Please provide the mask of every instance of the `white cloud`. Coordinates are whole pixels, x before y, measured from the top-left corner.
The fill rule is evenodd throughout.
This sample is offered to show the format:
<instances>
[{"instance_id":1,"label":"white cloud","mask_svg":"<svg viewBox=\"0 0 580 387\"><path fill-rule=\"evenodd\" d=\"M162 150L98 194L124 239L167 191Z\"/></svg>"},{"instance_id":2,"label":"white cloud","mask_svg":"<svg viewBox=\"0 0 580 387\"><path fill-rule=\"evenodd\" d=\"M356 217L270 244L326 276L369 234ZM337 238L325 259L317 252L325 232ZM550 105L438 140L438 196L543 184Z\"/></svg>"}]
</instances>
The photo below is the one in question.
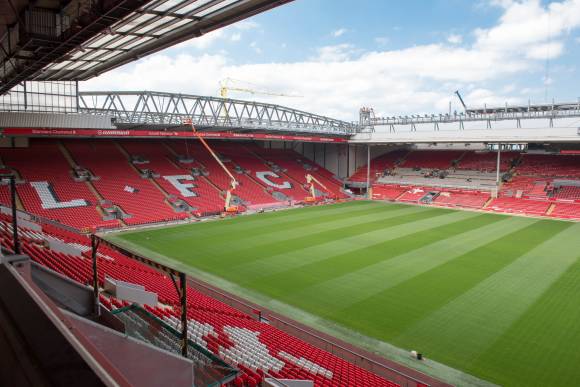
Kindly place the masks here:
<instances>
[{"instance_id":1,"label":"white cloud","mask_svg":"<svg viewBox=\"0 0 580 387\"><path fill-rule=\"evenodd\" d=\"M337 44L339 45L324 46L317 49L318 57L317 55L316 60L323 62L339 62L344 61L350 59L354 55L356 51L354 46L350 44Z\"/></svg>"},{"instance_id":2,"label":"white cloud","mask_svg":"<svg viewBox=\"0 0 580 387\"><path fill-rule=\"evenodd\" d=\"M488 106L501 106L506 103L509 105L514 105L518 104L522 102L519 97L511 97L507 95L498 95L493 91L488 89L482 88L478 88L473 90L465 96L465 100L469 103L469 105L474 107L487 105Z\"/></svg>"},{"instance_id":3,"label":"white cloud","mask_svg":"<svg viewBox=\"0 0 580 387\"><path fill-rule=\"evenodd\" d=\"M235 33L231 35L230 39L232 42L236 42L241 40L241 34L239 33Z\"/></svg>"},{"instance_id":4,"label":"white cloud","mask_svg":"<svg viewBox=\"0 0 580 387\"><path fill-rule=\"evenodd\" d=\"M506 88L494 90L493 84L512 83L514 75L542 71L545 58L556 58L564 53L567 34L580 26L580 0L566 0L543 7L539 0L522 1L495 1L493 5L503 7L503 14L494 27L474 31L475 41L472 45L448 43L419 45L402 49L365 52L350 44L338 44L318 48L314 57L293 63L276 63L236 64L224 53L217 55L202 55L190 49L187 54L174 57L161 53L144 59L133 65L121 68L87 82L82 89L119 89L136 90L145 89L208 95L217 95L219 80L229 77L253 83L258 89L303 96L303 98L275 98L264 96L239 95L238 97L272 102L349 120L356 119L359 106L373 106L378 115L442 112L447 111L450 99L456 107L453 90L464 90L467 105L474 106L510 103L517 103L538 90ZM206 44L213 44L211 39L231 39L232 29L215 31L216 36L205 34ZM257 53L262 53L256 40L248 45Z\"/></svg>"},{"instance_id":5,"label":"white cloud","mask_svg":"<svg viewBox=\"0 0 580 387\"><path fill-rule=\"evenodd\" d=\"M551 3L545 8L539 0L528 0L520 2L503 1L504 13L501 17L498 25L489 29L479 29L474 32L477 39L476 48L482 50L518 53L525 53L536 50L536 45L549 44L551 40L556 39L568 33L580 25L580 0L567 0Z\"/></svg>"},{"instance_id":6,"label":"white cloud","mask_svg":"<svg viewBox=\"0 0 580 387\"><path fill-rule=\"evenodd\" d=\"M339 29L332 31L331 35L336 38L337 37L339 37L345 34L345 33L349 31L345 28L339 28Z\"/></svg>"},{"instance_id":7,"label":"white cloud","mask_svg":"<svg viewBox=\"0 0 580 387\"><path fill-rule=\"evenodd\" d=\"M488 2L491 6L495 6L503 8L507 8L513 4L515 2L512 0L489 0Z\"/></svg>"},{"instance_id":8,"label":"white cloud","mask_svg":"<svg viewBox=\"0 0 580 387\"><path fill-rule=\"evenodd\" d=\"M503 93L511 93L515 91L516 89L516 85L513 83L506 85L501 89Z\"/></svg>"},{"instance_id":9,"label":"white cloud","mask_svg":"<svg viewBox=\"0 0 580 387\"><path fill-rule=\"evenodd\" d=\"M375 43L381 46L383 46L389 43L389 38L384 36L379 36L374 38Z\"/></svg>"},{"instance_id":10,"label":"white cloud","mask_svg":"<svg viewBox=\"0 0 580 387\"><path fill-rule=\"evenodd\" d=\"M250 47L258 54L262 54L262 49L259 47L257 42L256 41L252 41L250 44Z\"/></svg>"},{"instance_id":11,"label":"white cloud","mask_svg":"<svg viewBox=\"0 0 580 387\"><path fill-rule=\"evenodd\" d=\"M564 49L564 43L557 41L559 42L554 42L538 44L532 47L527 50L526 55L528 58L541 60L544 59L553 59L559 57L562 53Z\"/></svg>"},{"instance_id":12,"label":"white cloud","mask_svg":"<svg viewBox=\"0 0 580 387\"><path fill-rule=\"evenodd\" d=\"M447 42L448 42L455 45L457 44L461 44L463 40L463 38L461 35L457 34L452 34L447 37Z\"/></svg>"},{"instance_id":13,"label":"white cloud","mask_svg":"<svg viewBox=\"0 0 580 387\"><path fill-rule=\"evenodd\" d=\"M214 45L218 41L226 38L226 29L219 29L207 33L199 37L186 41L175 46L174 49L180 49L193 48L199 50L205 50Z\"/></svg>"},{"instance_id":14,"label":"white cloud","mask_svg":"<svg viewBox=\"0 0 580 387\"><path fill-rule=\"evenodd\" d=\"M258 23L250 20L243 20L241 21L236 23L230 26L232 28L240 30L250 30L259 28L260 26Z\"/></svg>"}]
</instances>

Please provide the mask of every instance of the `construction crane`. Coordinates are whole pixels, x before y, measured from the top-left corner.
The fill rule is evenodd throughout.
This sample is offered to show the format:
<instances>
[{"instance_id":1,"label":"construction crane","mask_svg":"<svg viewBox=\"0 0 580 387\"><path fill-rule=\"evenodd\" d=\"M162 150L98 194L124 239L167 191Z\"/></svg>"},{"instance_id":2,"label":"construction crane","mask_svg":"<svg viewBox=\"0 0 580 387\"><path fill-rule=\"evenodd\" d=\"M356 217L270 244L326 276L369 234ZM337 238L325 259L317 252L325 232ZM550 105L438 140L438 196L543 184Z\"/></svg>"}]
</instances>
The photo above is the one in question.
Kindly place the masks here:
<instances>
[{"instance_id":1,"label":"construction crane","mask_svg":"<svg viewBox=\"0 0 580 387\"><path fill-rule=\"evenodd\" d=\"M217 155L201 135L199 135L192 122L191 119L184 120L184 124L190 125L194 134L220 166L230 178L230 185L226 192L225 196L224 211L227 213L237 213L240 207L231 205L232 196L232 192L239 186L239 183L233 175L223 163Z\"/></svg>"},{"instance_id":2,"label":"construction crane","mask_svg":"<svg viewBox=\"0 0 580 387\"><path fill-rule=\"evenodd\" d=\"M310 174L306 174L306 181L310 192L310 196L305 198L305 202L310 203L316 202L317 200L316 190L314 184L315 183L316 183L321 187L327 191L328 191L328 189L324 184L319 181L313 176Z\"/></svg>"},{"instance_id":3,"label":"construction crane","mask_svg":"<svg viewBox=\"0 0 580 387\"><path fill-rule=\"evenodd\" d=\"M465 111L467 112L467 107L459 91L457 89L454 93L458 98Z\"/></svg>"},{"instance_id":4,"label":"construction crane","mask_svg":"<svg viewBox=\"0 0 580 387\"><path fill-rule=\"evenodd\" d=\"M280 97L284 97L299 98L303 96L271 92L271 91L256 90L249 87L243 87L235 86L235 84L243 84L251 86L258 86L247 82L230 78L229 77L220 81L220 87L219 91L222 98L228 98L229 92L232 91L247 93L254 95L258 94L263 95Z\"/></svg>"}]
</instances>

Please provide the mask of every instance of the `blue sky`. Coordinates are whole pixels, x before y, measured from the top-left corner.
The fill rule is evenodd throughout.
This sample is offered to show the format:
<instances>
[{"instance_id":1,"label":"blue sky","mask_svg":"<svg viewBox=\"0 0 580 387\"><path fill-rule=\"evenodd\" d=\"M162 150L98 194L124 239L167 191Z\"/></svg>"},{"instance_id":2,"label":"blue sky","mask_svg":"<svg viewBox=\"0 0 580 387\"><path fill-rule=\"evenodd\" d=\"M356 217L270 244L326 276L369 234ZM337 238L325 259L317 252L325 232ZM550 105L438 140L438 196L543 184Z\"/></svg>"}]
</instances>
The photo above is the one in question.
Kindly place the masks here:
<instances>
[{"instance_id":1,"label":"blue sky","mask_svg":"<svg viewBox=\"0 0 580 387\"><path fill-rule=\"evenodd\" d=\"M237 24L179 45L89 81L83 89L145 89L217 96L220 80L228 77L241 80L237 86L301 96L297 98L273 97L232 92L231 97L262 100L291 106L348 120L356 120L360 106L372 106L379 115L445 112L451 100L453 109L461 110L452 93L458 88L471 106L528 103L542 103L546 101L577 101L580 96L580 84L577 67L580 62L580 0L541 1L537 0L416 0L398 1L376 0L298 0Z\"/></svg>"}]
</instances>

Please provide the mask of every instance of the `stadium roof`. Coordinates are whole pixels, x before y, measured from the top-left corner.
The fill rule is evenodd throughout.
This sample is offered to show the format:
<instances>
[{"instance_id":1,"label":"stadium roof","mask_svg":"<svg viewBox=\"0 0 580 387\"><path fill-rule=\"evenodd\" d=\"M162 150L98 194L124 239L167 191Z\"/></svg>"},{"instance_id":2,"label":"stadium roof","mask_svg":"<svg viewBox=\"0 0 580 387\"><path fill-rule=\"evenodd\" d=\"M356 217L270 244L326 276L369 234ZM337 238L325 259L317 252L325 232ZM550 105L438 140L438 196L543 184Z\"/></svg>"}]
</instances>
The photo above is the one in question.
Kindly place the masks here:
<instances>
[{"instance_id":1,"label":"stadium roof","mask_svg":"<svg viewBox=\"0 0 580 387\"><path fill-rule=\"evenodd\" d=\"M114 1L96 0L89 3L81 0L8 0L0 2L0 94L4 93L21 82L27 80L60 81L65 80L85 80L150 54L286 3L293 0L124 0Z\"/></svg>"},{"instance_id":2,"label":"stadium roof","mask_svg":"<svg viewBox=\"0 0 580 387\"><path fill-rule=\"evenodd\" d=\"M278 105L252 101L150 91L88 91L79 93L79 111L86 114L113 116L117 127L134 130L175 127L182 127L184 120L191 120L197 129L205 131L264 132L298 134L320 134L328 136L349 136L357 132L357 126L351 123L316 114Z\"/></svg>"}]
</instances>

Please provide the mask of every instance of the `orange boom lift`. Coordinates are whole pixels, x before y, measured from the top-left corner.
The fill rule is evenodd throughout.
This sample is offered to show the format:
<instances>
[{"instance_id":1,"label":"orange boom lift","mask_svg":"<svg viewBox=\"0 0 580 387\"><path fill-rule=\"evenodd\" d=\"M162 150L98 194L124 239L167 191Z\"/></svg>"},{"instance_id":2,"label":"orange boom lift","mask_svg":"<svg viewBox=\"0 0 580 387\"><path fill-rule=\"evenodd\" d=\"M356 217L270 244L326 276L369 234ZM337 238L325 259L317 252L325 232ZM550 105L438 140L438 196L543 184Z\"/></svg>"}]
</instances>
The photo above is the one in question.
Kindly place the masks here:
<instances>
[{"instance_id":1,"label":"orange boom lift","mask_svg":"<svg viewBox=\"0 0 580 387\"><path fill-rule=\"evenodd\" d=\"M321 187L327 191L328 191L328 188L314 177L310 174L306 174L306 180L308 188L310 192L310 196L306 197L305 200L306 203L313 203L317 201L316 191L315 188L314 183L316 183Z\"/></svg>"},{"instance_id":2,"label":"orange boom lift","mask_svg":"<svg viewBox=\"0 0 580 387\"><path fill-rule=\"evenodd\" d=\"M238 206L231 206L232 193L239 185L239 183L228 169L223 163L220 159L201 135L199 135L192 122L189 118L188 120L184 120L184 124L191 125L192 130L198 139L204 146L220 166L230 178L230 187L226 190L226 194L224 206L224 211L227 213L237 213L239 210Z\"/></svg>"}]
</instances>

